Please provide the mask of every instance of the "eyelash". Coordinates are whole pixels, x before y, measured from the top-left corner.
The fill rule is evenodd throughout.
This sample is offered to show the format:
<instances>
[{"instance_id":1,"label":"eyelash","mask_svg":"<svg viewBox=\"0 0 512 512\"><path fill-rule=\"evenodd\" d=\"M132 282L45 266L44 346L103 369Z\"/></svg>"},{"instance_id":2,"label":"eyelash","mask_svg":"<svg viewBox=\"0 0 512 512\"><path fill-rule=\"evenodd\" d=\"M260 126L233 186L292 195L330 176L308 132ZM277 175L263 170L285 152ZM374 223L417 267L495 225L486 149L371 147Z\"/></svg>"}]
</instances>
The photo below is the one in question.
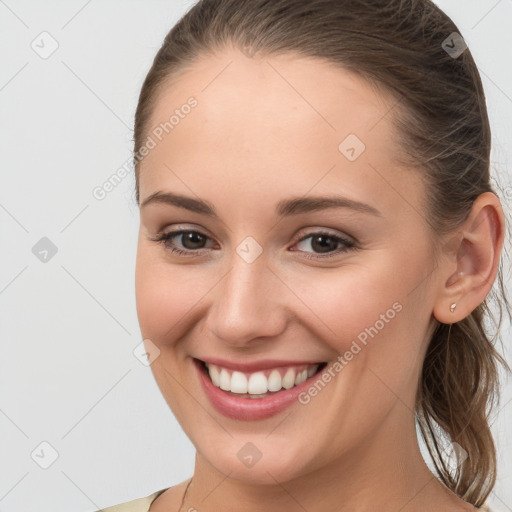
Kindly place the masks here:
<instances>
[{"instance_id":1,"label":"eyelash","mask_svg":"<svg viewBox=\"0 0 512 512\"><path fill-rule=\"evenodd\" d=\"M172 246L167 245L167 242L171 239L181 234L188 233L195 233L209 239L209 237L197 230L183 229L164 233L160 233L150 239L150 240L158 243L162 243L167 250L178 255L188 257L195 256L205 250L204 248L197 250L185 250ZM356 245L353 241L333 234L325 231L320 230L308 234L296 242L299 243L307 239L316 235L321 235L329 237L331 239L344 245L346 247L324 254L326 255L312 255L312 253L305 253L307 259L314 259L319 260L331 258L343 253L356 249Z\"/></svg>"}]
</instances>

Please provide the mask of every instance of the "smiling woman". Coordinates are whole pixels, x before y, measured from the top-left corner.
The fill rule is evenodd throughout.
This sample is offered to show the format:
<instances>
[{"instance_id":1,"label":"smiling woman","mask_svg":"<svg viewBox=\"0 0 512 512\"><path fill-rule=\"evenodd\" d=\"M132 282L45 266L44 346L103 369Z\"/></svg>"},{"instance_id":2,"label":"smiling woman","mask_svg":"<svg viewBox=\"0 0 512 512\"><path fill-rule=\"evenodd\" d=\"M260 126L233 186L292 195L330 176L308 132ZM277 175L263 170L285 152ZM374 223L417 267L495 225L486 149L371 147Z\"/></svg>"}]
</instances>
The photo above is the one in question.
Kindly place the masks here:
<instances>
[{"instance_id":1,"label":"smiling woman","mask_svg":"<svg viewBox=\"0 0 512 512\"><path fill-rule=\"evenodd\" d=\"M142 87L135 119L134 151L138 155L152 133L192 97L196 104L140 158L136 158L136 197L141 210L136 272L137 313L147 350L159 349L151 368L162 394L197 451L192 478L139 500L106 509L110 511L321 511L468 511L483 507L496 479L496 452L487 417L498 391L498 365L507 366L484 327L491 298L510 314L504 291L500 260L507 223L489 177L490 132L483 89L474 60L455 24L429 0L202 0L192 7L165 38ZM419 427L437 472L430 471L420 451L415 426Z\"/></svg>"}]
</instances>

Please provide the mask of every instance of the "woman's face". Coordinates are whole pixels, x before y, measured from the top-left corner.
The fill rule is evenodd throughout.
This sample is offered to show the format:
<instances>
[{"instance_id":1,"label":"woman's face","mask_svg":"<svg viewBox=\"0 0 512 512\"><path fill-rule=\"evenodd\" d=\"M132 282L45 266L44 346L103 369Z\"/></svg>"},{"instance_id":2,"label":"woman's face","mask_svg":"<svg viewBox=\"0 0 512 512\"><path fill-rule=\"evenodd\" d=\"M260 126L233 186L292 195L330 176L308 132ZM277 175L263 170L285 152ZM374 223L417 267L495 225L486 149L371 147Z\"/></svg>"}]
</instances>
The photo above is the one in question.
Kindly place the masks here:
<instances>
[{"instance_id":1,"label":"woman's face","mask_svg":"<svg viewBox=\"0 0 512 512\"><path fill-rule=\"evenodd\" d=\"M417 171L397 165L398 147L391 124L393 101L380 95L364 80L319 60L286 56L254 60L237 51L227 51L199 60L161 93L151 119L149 152L142 162L140 178L140 227L136 273L136 296L139 322L147 350L155 357L151 367L161 392L203 460L221 472L243 481L276 484L335 462L361 456L361 449L376 441L383 459L414 436L414 399L432 320L437 278L423 205L425 191ZM224 360L224 365L244 370L242 364L251 362L283 376L298 363L327 362L325 369L301 384L299 396L293 388L272 392L270 398L238 397L211 384L206 392L195 359L205 361ZM177 205L155 193L187 196ZM181 230L164 243L151 240L163 234ZM260 374L252 378L253 392L262 380ZM321 203L320 196L337 201ZM254 372L241 372L250 380ZM186 253L173 253L171 246ZM198 204L205 201L211 210Z\"/></svg>"}]
</instances>

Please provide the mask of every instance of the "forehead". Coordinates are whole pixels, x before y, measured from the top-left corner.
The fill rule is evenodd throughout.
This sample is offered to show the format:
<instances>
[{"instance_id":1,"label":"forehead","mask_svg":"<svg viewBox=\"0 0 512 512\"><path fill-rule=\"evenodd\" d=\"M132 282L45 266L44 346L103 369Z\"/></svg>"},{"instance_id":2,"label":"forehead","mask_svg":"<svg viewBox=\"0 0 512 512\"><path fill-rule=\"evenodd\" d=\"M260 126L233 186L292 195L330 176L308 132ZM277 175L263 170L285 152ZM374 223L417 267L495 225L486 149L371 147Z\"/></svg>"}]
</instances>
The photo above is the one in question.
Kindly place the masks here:
<instances>
[{"instance_id":1,"label":"forehead","mask_svg":"<svg viewBox=\"0 0 512 512\"><path fill-rule=\"evenodd\" d=\"M255 59L246 57L235 49L218 54L203 56L195 61L175 77L170 79L159 95L149 125L156 126L163 122L191 96L197 98L199 108L195 109L193 118L207 130L212 126L224 129L223 133L208 132L208 140L224 139L226 132L234 136L238 125L245 124L245 131L236 133L237 138L233 142L239 144L242 140L263 141L267 133L284 130L287 136L317 139L325 135L341 137L348 132L358 132L370 143L390 132L390 118L385 119L394 99L385 97L360 76L324 60L287 55ZM382 129L374 131L375 126L382 122ZM183 131L183 125L180 130L174 130L174 137Z\"/></svg>"},{"instance_id":2,"label":"forehead","mask_svg":"<svg viewBox=\"0 0 512 512\"><path fill-rule=\"evenodd\" d=\"M393 98L382 94L360 76L322 60L286 55L252 59L236 50L229 50L200 58L163 89L155 105L149 125L148 134L157 127L168 125L153 148L141 163L140 188L141 199L162 188L178 188L185 192L187 184L198 194L207 194L214 202L217 192L245 193L240 203L263 194L270 199L274 195L305 194L314 187L314 192L332 192L333 187L349 196L365 199L376 198L382 208L396 206L397 193L419 201L421 196L418 179L411 170L398 168L396 157L398 150L397 137L392 122ZM182 108L192 96L197 103L193 108ZM174 114L174 122L169 129L169 118Z\"/></svg>"}]
</instances>

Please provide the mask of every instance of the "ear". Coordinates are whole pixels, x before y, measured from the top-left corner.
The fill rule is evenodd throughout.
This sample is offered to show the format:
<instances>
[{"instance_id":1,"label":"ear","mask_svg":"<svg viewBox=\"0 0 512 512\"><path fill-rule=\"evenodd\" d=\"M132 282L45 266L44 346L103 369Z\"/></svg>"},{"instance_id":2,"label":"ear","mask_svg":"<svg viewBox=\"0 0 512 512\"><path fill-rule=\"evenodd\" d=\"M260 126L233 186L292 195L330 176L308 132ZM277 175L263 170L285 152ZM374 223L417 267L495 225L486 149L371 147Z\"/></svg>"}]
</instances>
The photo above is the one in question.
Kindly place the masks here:
<instances>
[{"instance_id":1,"label":"ear","mask_svg":"<svg viewBox=\"0 0 512 512\"><path fill-rule=\"evenodd\" d=\"M439 274L441 278L440 289L435 301L433 314L438 321L447 324L457 322L470 315L484 300L491 289L498 272L501 252L503 245L505 229L505 220L501 204L497 196L491 192L484 192L474 201L472 209L464 224L458 229L456 233L452 233L443 248ZM450 311L451 304L456 304L454 311Z\"/></svg>"}]
</instances>

